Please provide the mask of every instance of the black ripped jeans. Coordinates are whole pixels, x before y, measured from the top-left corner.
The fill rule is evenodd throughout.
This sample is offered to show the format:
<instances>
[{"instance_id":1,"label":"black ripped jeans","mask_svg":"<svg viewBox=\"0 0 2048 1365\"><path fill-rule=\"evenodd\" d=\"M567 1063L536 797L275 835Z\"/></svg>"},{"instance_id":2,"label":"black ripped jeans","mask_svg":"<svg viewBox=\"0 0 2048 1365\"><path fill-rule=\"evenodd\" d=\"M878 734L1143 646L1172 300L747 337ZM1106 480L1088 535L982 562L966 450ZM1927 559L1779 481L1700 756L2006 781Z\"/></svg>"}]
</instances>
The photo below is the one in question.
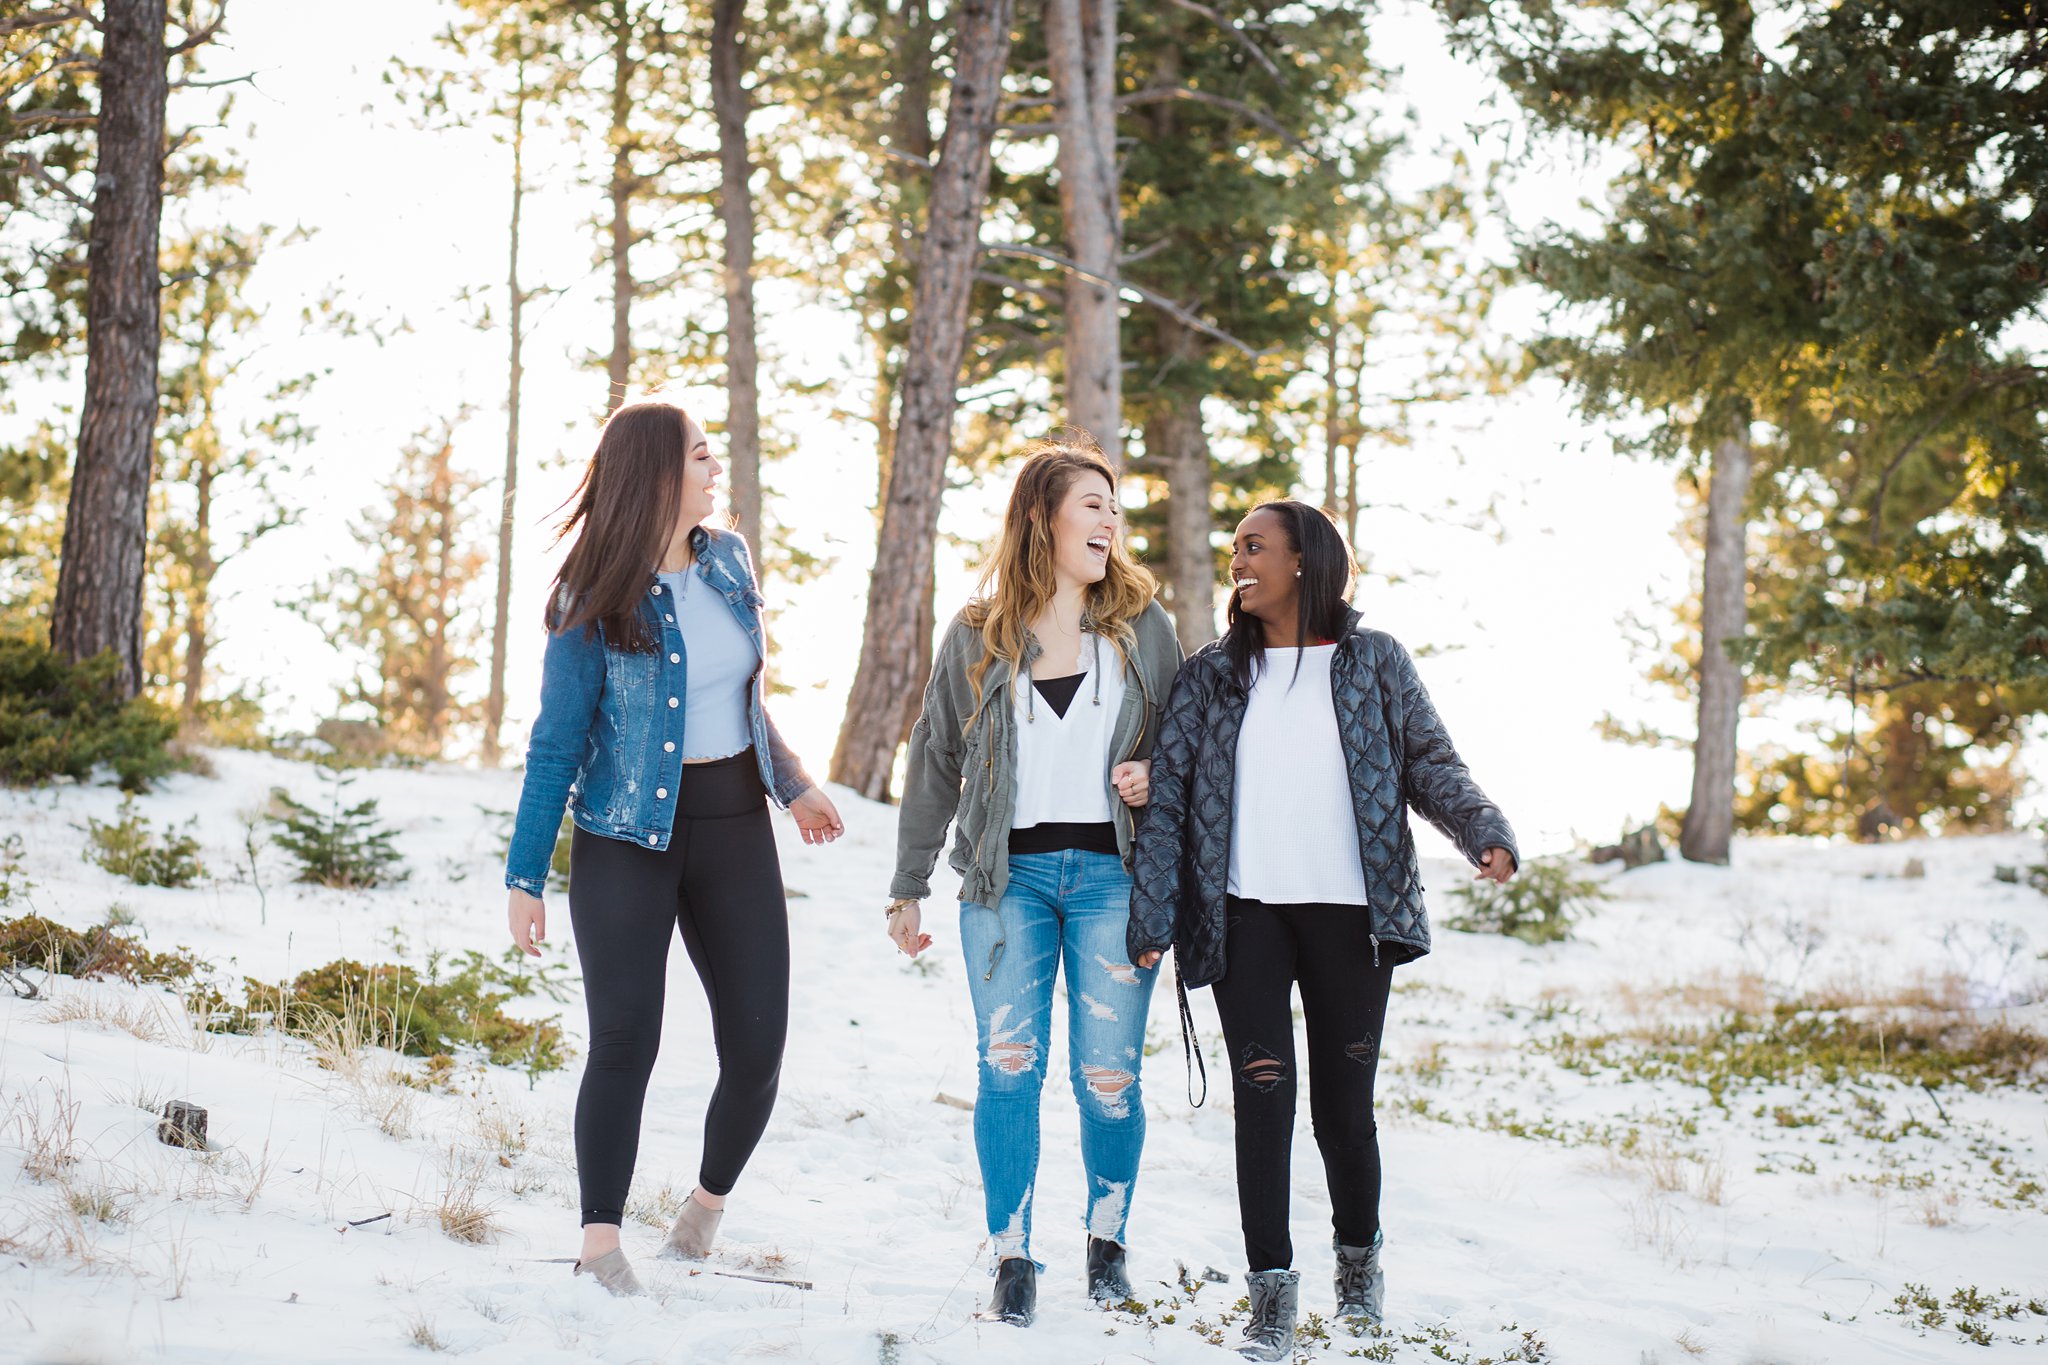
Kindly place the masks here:
<instances>
[{"instance_id":1,"label":"black ripped jeans","mask_svg":"<svg viewBox=\"0 0 2048 1365\"><path fill-rule=\"evenodd\" d=\"M1308 1040L1310 1105L1314 1134L1324 1159L1337 1241L1348 1246L1369 1246L1378 1230L1381 1169L1373 1109L1375 1073L1391 988L1392 964L1375 966L1367 911L1360 906L1270 904L1230 897L1227 904L1226 975L1213 986L1232 1069L1237 1183L1249 1270L1289 1269L1293 1257L1289 1229L1290 1167L1297 1092L1292 996L1299 983Z\"/></svg>"},{"instance_id":2,"label":"black ripped jeans","mask_svg":"<svg viewBox=\"0 0 2048 1365\"><path fill-rule=\"evenodd\" d=\"M569 900L590 1022L589 1054L576 1108L574 1129L583 1223L621 1224L636 1158L644 1100L660 1041L669 945L679 932L708 999L719 1071L706 1114L698 1185L713 1195L729 1194L763 1132L775 1100L787 1028L790 962L786 899L764 790L752 749L734 758L683 766L670 845L660 851L576 830L572 842Z\"/></svg>"}]
</instances>

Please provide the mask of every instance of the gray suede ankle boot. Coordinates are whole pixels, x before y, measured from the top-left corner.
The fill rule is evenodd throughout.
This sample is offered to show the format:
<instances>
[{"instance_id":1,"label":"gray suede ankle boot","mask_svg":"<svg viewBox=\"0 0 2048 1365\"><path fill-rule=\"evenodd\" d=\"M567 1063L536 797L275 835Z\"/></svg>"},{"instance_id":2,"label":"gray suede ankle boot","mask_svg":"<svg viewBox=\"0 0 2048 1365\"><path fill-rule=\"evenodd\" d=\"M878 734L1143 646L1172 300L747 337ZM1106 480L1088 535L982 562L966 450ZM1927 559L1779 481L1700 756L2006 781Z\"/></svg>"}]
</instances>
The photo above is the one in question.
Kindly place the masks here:
<instances>
[{"instance_id":1,"label":"gray suede ankle boot","mask_svg":"<svg viewBox=\"0 0 2048 1365\"><path fill-rule=\"evenodd\" d=\"M1250 1310L1242 1342L1237 1348L1239 1354L1251 1360L1277 1361L1286 1357L1294 1343L1294 1332L1298 1310L1299 1274L1291 1269L1246 1273L1249 1289Z\"/></svg>"},{"instance_id":2,"label":"gray suede ankle boot","mask_svg":"<svg viewBox=\"0 0 2048 1365\"><path fill-rule=\"evenodd\" d=\"M664 1258L702 1259L709 1254L724 1210L707 1208L696 1199L694 1190L686 1198L661 1253Z\"/></svg>"},{"instance_id":3,"label":"gray suede ankle boot","mask_svg":"<svg viewBox=\"0 0 2048 1365\"><path fill-rule=\"evenodd\" d=\"M588 1262L578 1261L572 1273L577 1276L589 1275L614 1296L625 1297L643 1296L645 1291L620 1248L615 1249Z\"/></svg>"},{"instance_id":4,"label":"gray suede ankle boot","mask_svg":"<svg viewBox=\"0 0 2048 1365\"><path fill-rule=\"evenodd\" d=\"M1335 1283L1337 1316L1377 1324L1383 1320L1385 1284L1381 1263L1383 1232L1377 1230L1371 1244L1364 1248L1346 1246L1332 1239L1336 1254Z\"/></svg>"}]
</instances>

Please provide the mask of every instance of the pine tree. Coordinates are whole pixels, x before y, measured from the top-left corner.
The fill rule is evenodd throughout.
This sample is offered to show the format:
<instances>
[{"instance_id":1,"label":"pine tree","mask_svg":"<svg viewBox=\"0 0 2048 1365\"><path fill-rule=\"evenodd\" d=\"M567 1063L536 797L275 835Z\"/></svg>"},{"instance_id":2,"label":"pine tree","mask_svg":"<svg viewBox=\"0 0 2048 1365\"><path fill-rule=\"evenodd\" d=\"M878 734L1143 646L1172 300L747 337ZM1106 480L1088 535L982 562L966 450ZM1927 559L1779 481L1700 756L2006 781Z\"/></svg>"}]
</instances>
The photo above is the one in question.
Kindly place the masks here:
<instances>
[{"instance_id":1,"label":"pine tree","mask_svg":"<svg viewBox=\"0 0 2048 1365\"><path fill-rule=\"evenodd\" d=\"M952 430L991 169L990 152L1011 42L1014 0L964 0L957 12L955 62L944 141L932 173L932 189L918 262L897 425L858 666L831 766L831 777L872 798L883 798L923 680L917 673L919 631L928 640L933 544L953 434Z\"/></svg>"},{"instance_id":2,"label":"pine tree","mask_svg":"<svg viewBox=\"0 0 2048 1365\"><path fill-rule=\"evenodd\" d=\"M390 508L368 510L353 532L370 565L340 569L301 610L339 642L354 647L365 659L356 679L344 692L343 701L367 708L393 751L426 757L441 756L454 728L475 718L477 704L457 695L456 681L473 668L479 640L472 594L490 557L476 537L475 496L483 483L455 465L454 432L469 417L467 410L409 441L386 491Z\"/></svg>"},{"instance_id":3,"label":"pine tree","mask_svg":"<svg viewBox=\"0 0 2048 1365\"><path fill-rule=\"evenodd\" d=\"M243 300L249 278L274 234L265 229L200 231L165 252L164 324L168 365L163 378L160 473L153 496L150 564L151 594L160 611L145 642L144 663L151 682L176 688L179 717L188 726L203 715L211 679L209 660L218 635L216 578L230 563L260 539L297 521L298 511L283 495L278 478L289 472L288 457L312 438L294 410L318 378L312 374L289 377L270 386L259 406L236 396L239 374L254 354L243 339L261 320L261 313ZM256 407L256 415L237 421L232 411Z\"/></svg>"}]
</instances>

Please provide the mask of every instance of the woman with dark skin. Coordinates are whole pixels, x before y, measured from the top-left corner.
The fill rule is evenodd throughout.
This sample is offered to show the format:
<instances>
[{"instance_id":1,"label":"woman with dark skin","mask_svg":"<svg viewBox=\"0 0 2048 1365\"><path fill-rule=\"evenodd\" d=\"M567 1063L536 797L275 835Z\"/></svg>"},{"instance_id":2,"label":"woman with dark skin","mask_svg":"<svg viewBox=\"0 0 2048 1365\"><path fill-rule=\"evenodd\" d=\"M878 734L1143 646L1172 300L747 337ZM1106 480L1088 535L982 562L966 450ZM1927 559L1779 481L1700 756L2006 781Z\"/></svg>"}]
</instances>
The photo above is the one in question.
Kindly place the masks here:
<instances>
[{"instance_id":1,"label":"woman with dark skin","mask_svg":"<svg viewBox=\"0 0 2048 1365\"><path fill-rule=\"evenodd\" d=\"M1289 1170L1296 1098L1293 993L1298 985L1306 1027L1313 1129L1327 1172L1335 1229L1337 1315L1357 1322L1380 1320L1384 1297L1379 1219L1380 1169L1372 1090L1394 967L1430 950L1407 808L1412 806L1451 838L1484 879L1507 883L1519 864L1511 828L1459 760L1404 647L1362 623L1345 599L1354 573L1348 547L1325 513L1293 500L1261 505L1240 523L1233 545L1228 632L1189 658L1175 682L1154 756L1151 814L1139 833L1129 948L1133 962L1151 967L1172 944L1184 986L1212 985L1233 1070L1236 1164L1252 1306L1240 1352L1253 1359L1279 1360L1291 1349L1300 1288L1288 1232Z\"/></svg>"}]
</instances>

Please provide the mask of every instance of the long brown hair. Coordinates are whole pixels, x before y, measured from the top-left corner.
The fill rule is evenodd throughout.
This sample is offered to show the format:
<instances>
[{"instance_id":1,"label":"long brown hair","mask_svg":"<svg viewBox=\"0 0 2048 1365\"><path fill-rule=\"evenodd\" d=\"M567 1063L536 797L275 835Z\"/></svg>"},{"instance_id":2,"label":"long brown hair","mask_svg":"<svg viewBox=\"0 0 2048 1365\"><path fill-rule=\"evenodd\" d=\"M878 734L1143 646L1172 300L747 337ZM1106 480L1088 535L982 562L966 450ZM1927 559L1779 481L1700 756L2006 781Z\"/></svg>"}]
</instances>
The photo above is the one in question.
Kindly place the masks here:
<instances>
[{"instance_id":1,"label":"long brown hair","mask_svg":"<svg viewBox=\"0 0 2048 1365\"><path fill-rule=\"evenodd\" d=\"M556 633L598 626L608 644L644 653L656 645L639 608L653 568L659 561L673 533L681 500L688 435L687 416L682 408L666 402L646 401L618 407L606 422L573 499L575 507L559 526L556 542L581 528L553 583L545 615L547 627Z\"/></svg>"},{"instance_id":2,"label":"long brown hair","mask_svg":"<svg viewBox=\"0 0 2048 1365\"><path fill-rule=\"evenodd\" d=\"M1034 444L1025 457L1009 498L999 541L964 612L968 624L981 632L984 649L969 675L978 708L987 671L994 658L1002 658L1014 669L1023 665L1027 630L1056 593L1054 524L1061 505L1074 482L1088 472L1102 476L1115 496L1119 476L1088 435L1072 429ZM1154 600L1158 586L1151 572L1130 558L1120 536L1112 537L1105 577L1086 589L1086 609L1095 632L1109 639L1128 667L1135 645L1134 622Z\"/></svg>"}]
</instances>

